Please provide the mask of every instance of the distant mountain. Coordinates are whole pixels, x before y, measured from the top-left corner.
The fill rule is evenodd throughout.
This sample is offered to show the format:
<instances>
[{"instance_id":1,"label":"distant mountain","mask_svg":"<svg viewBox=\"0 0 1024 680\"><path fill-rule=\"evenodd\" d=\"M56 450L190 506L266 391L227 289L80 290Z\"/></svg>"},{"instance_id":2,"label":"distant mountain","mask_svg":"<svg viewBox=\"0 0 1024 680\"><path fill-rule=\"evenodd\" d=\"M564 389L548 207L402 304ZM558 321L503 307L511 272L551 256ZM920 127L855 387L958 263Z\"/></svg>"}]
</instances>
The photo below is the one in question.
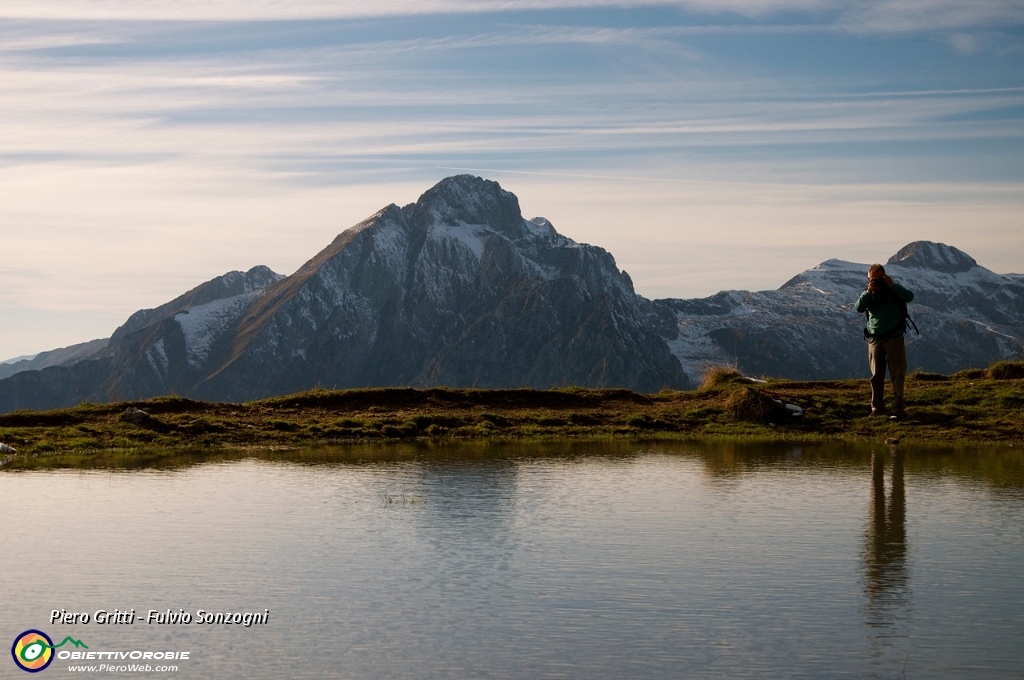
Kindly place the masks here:
<instances>
[{"instance_id":1,"label":"distant mountain","mask_svg":"<svg viewBox=\"0 0 1024 680\"><path fill-rule=\"evenodd\" d=\"M606 250L566 239L543 218L523 219L516 197L491 181L469 176L447 178L406 207L391 205L345 232L291 276L284 277L264 267L224 274L159 307L134 313L110 338L43 353L30 360L0 366L0 412L176 394L209 400L240 401L320 387L337 388L399 385L545 388L555 386L624 387L643 392L694 386L709 365L735 365L746 374L805 379L867 377L863 323L852 307L865 285L868 265L832 259L798 275L773 292L724 291L706 298L650 300L636 294L631 281ZM910 309L922 335L908 335L909 367L945 373L1024 355L1024 275L996 275L956 248L921 240L901 248L886 264L889 274L916 293Z\"/></svg>"},{"instance_id":2,"label":"distant mountain","mask_svg":"<svg viewBox=\"0 0 1024 680\"><path fill-rule=\"evenodd\" d=\"M183 341L175 331L175 318L193 308L205 309L222 305L228 310L242 310L255 299L264 287L284 278L264 266L257 266L246 272L233 271L202 284L158 308L136 312L107 339L101 339L39 354L34 359L0 367L15 370L0 381L0 413L22 408L55 408L79 403L83 401L102 402L120 398L121 385L135 381L136 394L157 395L175 391L180 383L177 375L170 381L151 380L145 370L138 372L133 359L149 337L160 334L160 329L169 332L169 346L176 347ZM164 348L159 336L151 348L151 353L158 356ZM219 321L230 324L229 314L224 314Z\"/></svg>"},{"instance_id":3,"label":"distant mountain","mask_svg":"<svg viewBox=\"0 0 1024 680\"><path fill-rule=\"evenodd\" d=\"M808 379L866 377L866 345L862 335L864 317L853 310L853 304L865 287L868 264L829 260L792 278L778 290L761 292L725 291L707 298L686 300L667 299L654 302L676 315L678 335L668 343L690 378L697 379L709 364L735 365L746 374ZM889 274L916 294L908 308L921 334L908 333L908 368L947 373L970 367L983 367L998 359L1024 359L1024 278L1018 275L999 275L978 265L968 254L946 244L918 241L901 248L885 265Z\"/></svg>"},{"instance_id":4,"label":"distant mountain","mask_svg":"<svg viewBox=\"0 0 1024 680\"><path fill-rule=\"evenodd\" d=\"M32 354L34 355L23 355L16 357L0 361L0 365L17 363L17 362L30 360L38 355Z\"/></svg>"},{"instance_id":5,"label":"distant mountain","mask_svg":"<svg viewBox=\"0 0 1024 680\"><path fill-rule=\"evenodd\" d=\"M132 315L125 324L115 330L111 338L99 339L41 353L31 357L0 363L0 379L25 371L32 371L57 366L69 366L86 360L103 358L109 345L140 329L171 317L192 307L251 293L283 278L264 266L258 266L245 273L234 271L206 282L156 309L141 310Z\"/></svg>"},{"instance_id":6,"label":"distant mountain","mask_svg":"<svg viewBox=\"0 0 1024 680\"><path fill-rule=\"evenodd\" d=\"M489 180L461 175L443 180L410 206L390 205L344 233L290 277L280 277L264 267L219 277L158 308L135 313L97 354L41 370L20 372L0 382L0 412L21 408L48 408L89 401L143 398L170 392L202 399L240 401L320 386L335 388L391 385L504 387L617 386L642 391L689 387L689 381L665 341L676 334L671 311L635 294L631 281L604 249L575 242L561 235L543 218L523 219L516 197Z\"/></svg>"},{"instance_id":7,"label":"distant mountain","mask_svg":"<svg viewBox=\"0 0 1024 680\"><path fill-rule=\"evenodd\" d=\"M0 364L0 380L19 372L31 370L39 370L53 366L71 364L97 354L107 346L109 339L104 338L77 344L62 348L44 352L33 356L20 357Z\"/></svg>"}]
</instances>

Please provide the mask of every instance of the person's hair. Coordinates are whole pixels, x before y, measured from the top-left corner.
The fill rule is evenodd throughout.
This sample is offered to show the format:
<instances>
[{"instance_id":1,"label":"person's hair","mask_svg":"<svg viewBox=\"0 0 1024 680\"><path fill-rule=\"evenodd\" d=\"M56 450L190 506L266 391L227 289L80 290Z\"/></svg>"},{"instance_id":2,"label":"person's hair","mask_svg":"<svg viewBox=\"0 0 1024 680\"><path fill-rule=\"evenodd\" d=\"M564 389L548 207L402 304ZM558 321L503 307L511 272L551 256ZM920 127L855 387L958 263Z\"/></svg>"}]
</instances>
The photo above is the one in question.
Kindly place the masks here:
<instances>
[{"instance_id":1,"label":"person's hair","mask_svg":"<svg viewBox=\"0 0 1024 680\"><path fill-rule=\"evenodd\" d=\"M871 279L882 278L886 276L886 273L882 265L877 263L871 265L868 270L868 278Z\"/></svg>"}]
</instances>

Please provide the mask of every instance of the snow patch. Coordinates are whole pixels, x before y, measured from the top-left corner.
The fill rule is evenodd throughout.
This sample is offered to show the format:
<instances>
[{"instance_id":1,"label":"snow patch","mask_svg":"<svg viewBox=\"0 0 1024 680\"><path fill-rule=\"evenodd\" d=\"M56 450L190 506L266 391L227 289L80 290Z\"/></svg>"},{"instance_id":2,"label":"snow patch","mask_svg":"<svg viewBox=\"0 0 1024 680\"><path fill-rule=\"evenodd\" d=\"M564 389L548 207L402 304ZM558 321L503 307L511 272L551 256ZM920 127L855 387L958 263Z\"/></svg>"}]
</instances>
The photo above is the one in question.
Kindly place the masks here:
<instances>
[{"instance_id":1,"label":"snow patch","mask_svg":"<svg viewBox=\"0 0 1024 680\"><path fill-rule=\"evenodd\" d=\"M162 337L148 349L145 354L148 362L155 373L162 378L167 378L168 360L165 349L164 343L164 339Z\"/></svg>"},{"instance_id":2,"label":"snow patch","mask_svg":"<svg viewBox=\"0 0 1024 680\"><path fill-rule=\"evenodd\" d=\"M468 251L472 252L478 261L482 258L484 246L484 239L494 231L483 225L474 225L461 222L454 225L442 224L436 224L431 227L430 232L431 237L437 240L453 240L465 247Z\"/></svg>"},{"instance_id":3,"label":"snow patch","mask_svg":"<svg viewBox=\"0 0 1024 680\"><path fill-rule=\"evenodd\" d=\"M174 320L181 326L185 339L187 358L190 364L195 367L201 367L205 362L213 343L229 325L241 316L261 294L258 290L196 306L174 316Z\"/></svg>"}]
</instances>

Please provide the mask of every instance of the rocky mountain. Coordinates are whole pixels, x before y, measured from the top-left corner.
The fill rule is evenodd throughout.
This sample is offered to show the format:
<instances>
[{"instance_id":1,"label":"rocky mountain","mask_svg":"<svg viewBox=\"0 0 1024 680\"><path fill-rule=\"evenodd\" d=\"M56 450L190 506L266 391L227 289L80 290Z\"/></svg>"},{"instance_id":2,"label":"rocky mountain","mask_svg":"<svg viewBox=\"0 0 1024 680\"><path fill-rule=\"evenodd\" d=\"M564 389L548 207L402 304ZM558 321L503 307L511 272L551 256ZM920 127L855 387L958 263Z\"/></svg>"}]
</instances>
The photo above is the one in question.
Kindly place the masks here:
<instances>
[{"instance_id":1,"label":"rocky mountain","mask_svg":"<svg viewBox=\"0 0 1024 680\"><path fill-rule=\"evenodd\" d=\"M12 360L0 364L0 380L22 371L39 370L53 366L68 365L99 354L107 346L109 338L94 340L40 353L34 356Z\"/></svg>"},{"instance_id":2,"label":"rocky mountain","mask_svg":"<svg viewBox=\"0 0 1024 680\"><path fill-rule=\"evenodd\" d=\"M802 379L866 377L866 345L862 333L865 318L854 311L853 304L864 289L868 265L832 259L794 277L777 290L757 292L725 291L707 298L686 300L658 300L655 304L671 310L676 317L678 333L668 344L690 378L697 379L708 365L735 365L747 375L766 375ZM945 244L922 241L905 246L885 263L887 273L916 294L908 309L921 332L907 334L908 369L948 373L971 367L983 367L999 359L1024 359L1024 280L1018 275L1000 275L978 265L968 254Z\"/></svg>"},{"instance_id":3,"label":"rocky mountain","mask_svg":"<svg viewBox=\"0 0 1024 680\"><path fill-rule=\"evenodd\" d=\"M209 325L230 326L233 314L239 314L258 297L263 288L284 278L266 267L258 265L247 272L233 271L202 284L158 308L136 312L108 338L42 353L31 360L7 365L17 371L0 381L0 413L22 408L53 408L76 404L83 401L102 402L118 399L123 385L131 385L133 395L153 396L172 392L187 384L187 376L175 373L170 380L155 380L137 365L140 348L145 348L142 355L147 362L159 361L169 347L172 355L178 350L186 351L185 328L177 319L195 310L198 314L207 313Z\"/></svg>"},{"instance_id":4,"label":"rocky mountain","mask_svg":"<svg viewBox=\"0 0 1024 680\"><path fill-rule=\"evenodd\" d=\"M866 349L861 330L865 320L852 309L866 282L867 265L832 259L798 275L773 292L724 291L706 298L650 300L636 294L631 281L606 250L566 239L543 218L523 219L516 197L489 180L459 175L442 181L409 206L390 205L342 234L295 273L285 278L262 266L214 279L159 307L134 313L110 338L42 354L29 360L1 366L0 412L176 394L210 400L241 401L321 386L335 388L400 385L492 387L615 386L644 392L693 386L710 365L735 365L746 374L808 379L866 377ZM909 367L944 373L1024 356L1024 275L991 273L963 251L943 244L922 241L908 244L887 261L887 271L917 295L909 308L922 334L907 336Z\"/></svg>"},{"instance_id":5,"label":"rocky mountain","mask_svg":"<svg viewBox=\"0 0 1024 680\"><path fill-rule=\"evenodd\" d=\"M284 277L263 266L258 266L245 273L234 271L206 282L156 309L141 310L132 315L125 324L115 330L111 338L99 339L41 353L31 358L0 364L0 379L25 371L40 370L54 366L69 366L85 360L101 358L105 355L108 346L131 333L157 321L162 321L192 307L230 298L257 290Z\"/></svg>"},{"instance_id":6,"label":"rocky mountain","mask_svg":"<svg viewBox=\"0 0 1024 680\"><path fill-rule=\"evenodd\" d=\"M284 278L263 267L221 276L156 309L136 312L99 352L42 370L23 371L0 381L0 412L21 408L48 408L90 401L143 398L172 392L202 399L240 401L320 386L335 388L393 385L502 387L617 386L642 391L689 387L687 378L665 341L676 334L672 311L637 295L627 274L618 270L609 252L562 237L544 218L524 219L515 196L489 181L467 175L445 179L410 206L391 205L347 231L292 275Z\"/></svg>"}]
</instances>

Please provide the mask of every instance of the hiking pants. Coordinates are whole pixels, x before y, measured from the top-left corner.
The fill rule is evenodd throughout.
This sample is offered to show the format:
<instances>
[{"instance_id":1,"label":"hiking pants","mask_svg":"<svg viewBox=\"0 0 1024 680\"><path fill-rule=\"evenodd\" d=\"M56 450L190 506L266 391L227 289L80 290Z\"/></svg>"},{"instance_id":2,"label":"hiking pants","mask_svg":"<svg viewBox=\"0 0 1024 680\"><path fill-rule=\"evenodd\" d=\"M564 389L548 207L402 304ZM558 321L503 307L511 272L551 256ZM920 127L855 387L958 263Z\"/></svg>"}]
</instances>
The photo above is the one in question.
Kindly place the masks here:
<instances>
[{"instance_id":1,"label":"hiking pants","mask_svg":"<svg viewBox=\"0 0 1024 680\"><path fill-rule=\"evenodd\" d=\"M880 341L871 338L868 344L872 394L871 405L873 410L884 411L884 386L887 367L892 382L893 392L893 413L900 416L905 412L904 395L904 383L906 371L906 358L904 336L901 334L889 339Z\"/></svg>"}]
</instances>

